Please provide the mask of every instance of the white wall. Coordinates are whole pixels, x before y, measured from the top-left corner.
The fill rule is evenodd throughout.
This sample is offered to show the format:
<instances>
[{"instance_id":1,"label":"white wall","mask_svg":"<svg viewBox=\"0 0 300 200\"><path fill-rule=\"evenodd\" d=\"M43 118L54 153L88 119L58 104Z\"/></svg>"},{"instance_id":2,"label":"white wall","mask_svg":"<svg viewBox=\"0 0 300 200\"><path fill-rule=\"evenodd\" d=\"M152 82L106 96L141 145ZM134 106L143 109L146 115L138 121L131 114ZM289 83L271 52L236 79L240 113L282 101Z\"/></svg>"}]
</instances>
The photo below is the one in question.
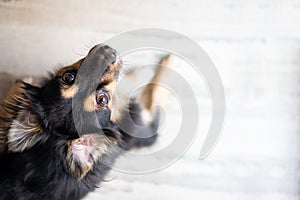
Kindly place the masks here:
<instances>
[{"instance_id":1,"label":"white wall","mask_svg":"<svg viewBox=\"0 0 300 200\"><path fill-rule=\"evenodd\" d=\"M244 1L240 0L216 1L199 1L195 0L181 1L124 1L118 0L102 1L80 0L58 1L19 0L15 1L0 1L0 71L20 74L41 74L59 63L69 64L80 56L75 53L85 53L84 47L92 42L105 40L117 33L143 27L152 27L170 29L186 35L199 43L204 48L215 63L222 78L226 90L227 102L227 115L222 137L213 153L203 161L198 160L199 143L196 142L187 155L168 169L150 175L136 176L116 173L116 179L103 185L97 192L90 195L87 199L95 198L152 199L251 199L294 200L299 199L299 112L300 32L300 1L285 0L279 1Z\"/></svg>"}]
</instances>

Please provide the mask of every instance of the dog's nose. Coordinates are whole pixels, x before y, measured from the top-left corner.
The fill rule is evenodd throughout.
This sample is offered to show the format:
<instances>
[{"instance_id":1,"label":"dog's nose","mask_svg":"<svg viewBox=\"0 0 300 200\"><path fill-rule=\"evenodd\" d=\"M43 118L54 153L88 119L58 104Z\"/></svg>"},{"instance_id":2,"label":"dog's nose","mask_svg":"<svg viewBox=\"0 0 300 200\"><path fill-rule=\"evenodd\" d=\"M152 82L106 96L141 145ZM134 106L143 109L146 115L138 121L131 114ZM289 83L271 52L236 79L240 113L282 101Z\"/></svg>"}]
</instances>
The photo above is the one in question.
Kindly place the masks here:
<instances>
[{"instance_id":1,"label":"dog's nose","mask_svg":"<svg viewBox=\"0 0 300 200\"><path fill-rule=\"evenodd\" d=\"M102 47L104 50L104 52L103 53L108 57L112 64L116 61L117 55L117 54L116 50L112 48L107 45L105 45Z\"/></svg>"},{"instance_id":2,"label":"dog's nose","mask_svg":"<svg viewBox=\"0 0 300 200\"><path fill-rule=\"evenodd\" d=\"M109 64L113 64L115 63L117 58L117 54L116 50L107 45L104 45L101 44L97 45L91 50L89 54L92 55L96 55L100 57L98 58L105 60L106 63Z\"/></svg>"},{"instance_id":3,"label":"dog's nose","mask_svg":"<svg viewBox=\"0 0 300 200\"><path fill-rule=\"evenodd\" d=\"M91 49L88 54L88 57L93 57L102 60L109 65L110 64L114 64L116 62L117 58L117 51L109 46L107 45L102 44L98 44Z\"/></svg>"},{"instance_id":4,"label":"dog's nose","mask_svg":"<svg viewBox=\"0 0 300 200\"><path fill-rule=\"evenodd\" d=\"M105 45L100 48L103 48L103 53L105 56L106 57L109 59L110 63L114 64L116 60L117 56L117 54L116 50L112 48L107 45Z\"/></svg>"}]
</instances>

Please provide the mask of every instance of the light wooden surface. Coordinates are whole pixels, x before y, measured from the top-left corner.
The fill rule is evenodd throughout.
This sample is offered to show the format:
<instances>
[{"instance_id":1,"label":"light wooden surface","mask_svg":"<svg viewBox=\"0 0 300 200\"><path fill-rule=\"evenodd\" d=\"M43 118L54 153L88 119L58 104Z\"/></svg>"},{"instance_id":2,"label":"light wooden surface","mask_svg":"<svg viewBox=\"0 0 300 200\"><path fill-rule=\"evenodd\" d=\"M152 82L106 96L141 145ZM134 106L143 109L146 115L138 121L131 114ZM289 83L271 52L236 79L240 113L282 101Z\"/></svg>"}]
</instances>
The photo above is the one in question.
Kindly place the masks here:
<instances>
[{"instance_id":1,"label":"light wooden surface","mask_svg":"<svg viewBox=\"0 0 300 200\"><path fill-rule=\"evenodd\" d=\"M86 52L85 48L92 42L104 41L110 37L121 32L144 27L164 28L177 31L190 37L205 49L216 65L222 78L226 90L227 104L226 122L223 130L222 137L213 153L205 160L198 160L202 135L198 139L184 157L167 169L152 174L140 175L131 175L113 172L114 180L103 183L100 189L89 195L86 199L197 199L217 200L222 199L253 200L300 200L299 189L299 113L300 37L300 1L295 0L277 1L256 0L252 1L233 0L217 1L190 0L186 1L144 1L140 0L126 1L117 0L105 1L88 1L71 0L65 1L9 0L0 2L0 71L22 75L27 74L34 75L41 74L59 64L69 64L81 56L77 54ZM203 111L203 118L209 118L208 102L200 105ZM143 63L140 57L134 60L128 58L129 63ZM206 93L199 99L209 102L209 97ZM149 55L148 59L154 61L158 57ZM208 126L204 120L203 130Z\"/></svg>"}]
</instances>

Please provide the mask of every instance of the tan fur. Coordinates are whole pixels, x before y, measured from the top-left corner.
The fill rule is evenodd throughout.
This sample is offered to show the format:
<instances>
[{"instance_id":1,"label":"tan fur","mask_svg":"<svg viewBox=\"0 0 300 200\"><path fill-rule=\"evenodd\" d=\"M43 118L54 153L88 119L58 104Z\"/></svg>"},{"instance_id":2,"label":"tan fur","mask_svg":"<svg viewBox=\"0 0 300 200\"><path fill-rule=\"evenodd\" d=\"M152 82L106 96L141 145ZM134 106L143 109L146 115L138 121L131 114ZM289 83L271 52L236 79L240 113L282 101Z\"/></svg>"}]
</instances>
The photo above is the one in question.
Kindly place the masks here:
<instances>
[{"instance_id":1,"label":"tan fur","mask_svg":"<svg viewBox=\"0 0 300 200\"><path fill-rule=\"evenodd\" d=\"M97 110L98 108L96 101L96 95L97 94L93 93L92 94L85 98L83 102L83 109L87 112L93 112Z\"/></svg>"},{"instance_id":2,"label":"tan fur","mask_svg":"<svg viewBox=\"0 0 300 200\"><path fill-rule=\"evenodd\" d=\"M146 109L149 110L151 110L155 100L155 94L157 91L159 87L159 83L164 73L164 72L165 67L171 66L170 65L171 58L170 60L170 55L168 55L161 59L156 68L155 73L151 80L149 84L147 84L143 91L141 95L141 100L144 104Z\"/></svg>"},{"instance_id":3,"label":"tan fur","mask_svg":"<svg viewBox=\"0 0 300 200\"><path fill-rule=\"evenodd\" d=\"M18 114L17 112L12 109L11 109L7 106L16 106L16 105L20 107L21 110L25 107L23 105L27 103L26 99L23 98L22 95L24 91L21 86L20 82L16 81L10 88L7 93L6 97L4 99L4 104L0 106L0 134L0 152L3 152L6 148L7 147L8 133L7 131L10 127L12 123L12 119L16 118ZM22 103L20 105L19 101L20 102ZM5 119L5 121L3 120L1 119Z\"/></svg>"},{"instance_id":4,"label":"tan fur","mask_svg":"<svg viewBox=\"0 0 300 200\"><path fill-rule=\"evenodd\" d=\"M62 88L61 91L62 98L63 96L65 99L69 99L73 98L78 91L79 89L77 85L72 85L72 86L65 89L66 88Z\"/></svg>"},{"instance_id":5,"label":"tan fur","mask_svg":"<svg viewBox=\"0 0 300 200\"><path fill-rule=\"evenodd\" d=\"M14 152L21 152L32 147L34 145L42 139L41 135L43 131L38 122L32 114L28 113L30 111L25 111L20 113L19 113L18 117L12 123L9 130L8 135L8 140L7 142L8 146L8 150Z\"/></svg>"},{"instance_id":6,"label":"tan fur","mask_svg":"<svg viewBox=\"0 0 300 200\"><path fill-rule=\"evenodd\" d=\"M111 150L112 147L116 146L116 142L101 134L88 134L90 135L85 135L80 138L73 140L67 142L68 149L67 152L67 158L66 160L69 167L70 172L75 178L80 179L84 177L92 169L94 164L99 161L102 157L108 154L108 146ZM110 149L110 153L112 153L111 151Z\"/></svg>"},{"instance_id":7,"label":"tan fur","mask_svg":"<svg viewBox=\"0 0 300 200\"><path fill-rule=\"evenodd\" d=\"M61 77L66 71L69 71L73 69L79 70L80 66L84 59L81 59L71 65L65 67L57 71L56 74L57 77Z\"/></svg>"},{"instance_id":8,"label":"tan fur","mask_svg":"<svg viewBox=\"0 0 300 200\"><path fill-rule=\"evenodd\" d=\"M17 80L11 87L4 101L4 105L1 106L0 113L1 120L0 121L0 152L3 152L7 147L9 151L20 152L31 147L35 144L41 139L41 135L42 131L38 122L35 115L29 112L28 110L30 107L30 103L24 94L23 83ZM11 108L13 107L17 108L17 110ZM32 79L30 83L34 82ZM26 79L28 83L29 79Z\"/></svg>"}]
</instances>

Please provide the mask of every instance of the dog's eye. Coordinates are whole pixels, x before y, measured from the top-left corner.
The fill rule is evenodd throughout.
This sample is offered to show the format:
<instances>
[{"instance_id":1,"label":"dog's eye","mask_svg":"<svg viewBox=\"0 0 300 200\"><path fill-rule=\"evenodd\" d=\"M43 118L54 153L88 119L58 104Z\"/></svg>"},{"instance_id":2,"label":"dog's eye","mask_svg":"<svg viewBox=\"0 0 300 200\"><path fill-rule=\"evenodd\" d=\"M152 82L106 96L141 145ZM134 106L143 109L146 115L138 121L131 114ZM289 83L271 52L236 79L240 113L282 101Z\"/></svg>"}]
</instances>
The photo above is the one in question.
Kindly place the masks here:
<instances>
[{"instance_id":1,"label":"dog's eye","mask_svg":"<svg viewBox=\"0 0 300 200\"><path fill-rule=\"evenodd\" d=\"M96 98L97 104L101 106L101 107L105 107L108 103L109 101L109 97L106 93L102 92L101 92L97 94Z\"/></svg>"},{"instance_id":2,"label":"dog's eye","mask_svg":"<svg viewBox=\"0 0 300 200\"><path fill-rule=\"evenodd\" d=\"M74 83L75 79L75 75L71 72L67 72L62 75L62 79L66 84L71 85Z\"/></svg>"}]
</instances>

